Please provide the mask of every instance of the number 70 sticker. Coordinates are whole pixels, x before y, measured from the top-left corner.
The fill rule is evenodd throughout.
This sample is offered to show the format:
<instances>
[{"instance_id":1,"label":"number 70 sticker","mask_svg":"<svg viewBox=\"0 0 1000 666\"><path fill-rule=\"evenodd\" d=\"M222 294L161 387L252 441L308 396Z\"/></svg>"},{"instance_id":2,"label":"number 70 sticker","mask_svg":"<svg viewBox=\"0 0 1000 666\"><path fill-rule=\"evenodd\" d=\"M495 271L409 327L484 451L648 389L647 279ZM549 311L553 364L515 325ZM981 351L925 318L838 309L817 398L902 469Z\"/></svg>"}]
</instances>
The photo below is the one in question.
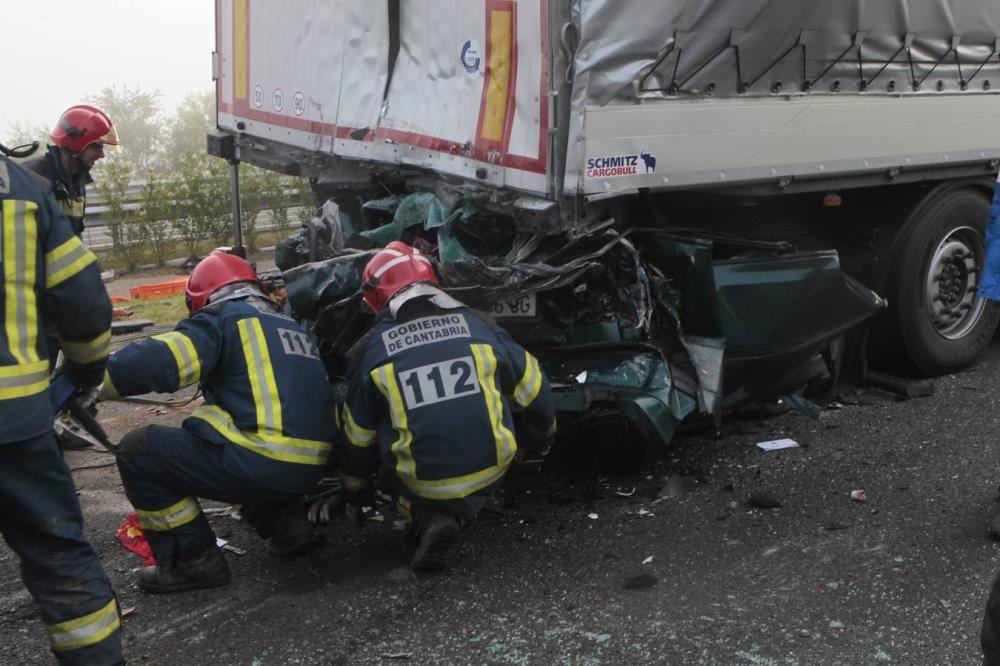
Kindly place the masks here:
<instances>
[{"instance_id":1,"label":"number 70 sticker","mask_svg":"<svg viewBox=\"0 0 1000 666\"><path fill-rule=\"evenodd\" d=\"M414 409L430 404L446 401L479 393L480 388L474 362L470 356L422 366L411 370L400 372L399 376L407 408Z\"/></svg>"}]
</instances>

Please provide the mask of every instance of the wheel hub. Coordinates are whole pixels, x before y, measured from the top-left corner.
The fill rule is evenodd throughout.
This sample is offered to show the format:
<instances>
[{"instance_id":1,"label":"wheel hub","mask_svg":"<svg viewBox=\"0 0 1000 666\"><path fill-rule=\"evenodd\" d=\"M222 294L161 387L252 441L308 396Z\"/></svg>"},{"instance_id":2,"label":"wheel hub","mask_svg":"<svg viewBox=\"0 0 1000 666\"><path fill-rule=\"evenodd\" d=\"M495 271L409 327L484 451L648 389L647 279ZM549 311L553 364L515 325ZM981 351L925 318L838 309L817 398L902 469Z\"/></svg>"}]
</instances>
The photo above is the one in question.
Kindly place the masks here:
<instances>
[{"instance_id":1,"label":"wheel hub","mask_svg":"<svg viewBox=\"0 0 1000 666\"><path fill-rule=\"evenodd\" d=\"M953 340L962 338L972 330L982 315L986 301L977 295L978 284L985 253L985 249L982 237L976 230L969 227L960 227L946 235L931 258L927 272L926 294L928 311L937 332L945 338Z\"/></svg>"}]
</instances>

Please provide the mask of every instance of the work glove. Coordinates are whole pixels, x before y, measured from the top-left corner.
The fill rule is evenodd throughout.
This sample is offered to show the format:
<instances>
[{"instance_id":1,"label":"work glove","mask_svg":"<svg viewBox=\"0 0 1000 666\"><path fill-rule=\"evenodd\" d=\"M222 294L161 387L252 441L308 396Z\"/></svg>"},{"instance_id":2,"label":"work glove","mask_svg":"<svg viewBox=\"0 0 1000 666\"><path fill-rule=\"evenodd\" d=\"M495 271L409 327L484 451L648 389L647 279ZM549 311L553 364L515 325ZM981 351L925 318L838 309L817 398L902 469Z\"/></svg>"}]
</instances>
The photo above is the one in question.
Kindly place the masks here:
<instances>
[{"instance_id":1,"label":"work glove","mask_svg":"<svg viewBox=\"0 0 1000 666\"><path fill-rule=\"evenodd\" d=\"M102 364L78 364L67 358L60 368L72 381L77 386L83 389L88 389L94 387L100 387L103 381L105 369Z\"/></svg>"},{"instance_id":2,"label":"work glove","mask_svg":"<svg viewBox=\"0 0 1000 666\"><path fill-rule=\"evenodd\" d=\"M336 509L345 503L344 492L339 479L331 477L321 479L316 490L308 495L305 499L307 510L306 514L308 522L315 525L327 525L332 522Z\"/></svg>"}]
</instances>

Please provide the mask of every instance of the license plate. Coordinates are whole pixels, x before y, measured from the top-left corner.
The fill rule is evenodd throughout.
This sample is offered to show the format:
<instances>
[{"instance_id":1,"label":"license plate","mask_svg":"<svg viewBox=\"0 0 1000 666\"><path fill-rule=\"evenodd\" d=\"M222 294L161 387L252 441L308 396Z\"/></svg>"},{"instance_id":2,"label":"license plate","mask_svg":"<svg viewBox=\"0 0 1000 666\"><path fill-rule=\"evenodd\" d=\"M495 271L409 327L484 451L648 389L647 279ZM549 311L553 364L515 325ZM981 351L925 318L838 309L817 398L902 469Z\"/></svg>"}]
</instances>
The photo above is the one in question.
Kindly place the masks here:
<instances>
[{"instance_id":1,"label":"license plate","mask_svg":"<svg viewBox=\"0 0 1000 666\"><path fill-rule=\"evenodd\" d=\"M528 318L536 316L537 307L535 294L529 294L527 295L494 303L493 310L493 314L498 318Z\"/></svg>"}]
</instances>

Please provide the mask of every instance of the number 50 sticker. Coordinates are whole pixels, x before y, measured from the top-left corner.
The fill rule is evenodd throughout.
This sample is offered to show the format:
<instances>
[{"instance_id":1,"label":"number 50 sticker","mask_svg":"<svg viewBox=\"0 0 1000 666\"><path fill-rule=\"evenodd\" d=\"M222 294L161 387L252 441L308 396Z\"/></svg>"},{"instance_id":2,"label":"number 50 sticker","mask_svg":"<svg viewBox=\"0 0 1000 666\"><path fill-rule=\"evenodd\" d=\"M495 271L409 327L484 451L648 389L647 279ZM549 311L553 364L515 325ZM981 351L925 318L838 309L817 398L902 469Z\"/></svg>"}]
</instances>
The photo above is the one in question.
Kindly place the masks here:
<instances>
[{"instance_id":1,"label":"number 50 sticker","mask_svg":"<svg viewBox=\"0 0 1000 666\"><path fill-rule=\"evenodd\" d=\"M402 384L405 401L409 410L427 405L480 393L480 388L474 362L470 356L423 366L399 373L399 377Z\"/></svg>"}]
</instances>

